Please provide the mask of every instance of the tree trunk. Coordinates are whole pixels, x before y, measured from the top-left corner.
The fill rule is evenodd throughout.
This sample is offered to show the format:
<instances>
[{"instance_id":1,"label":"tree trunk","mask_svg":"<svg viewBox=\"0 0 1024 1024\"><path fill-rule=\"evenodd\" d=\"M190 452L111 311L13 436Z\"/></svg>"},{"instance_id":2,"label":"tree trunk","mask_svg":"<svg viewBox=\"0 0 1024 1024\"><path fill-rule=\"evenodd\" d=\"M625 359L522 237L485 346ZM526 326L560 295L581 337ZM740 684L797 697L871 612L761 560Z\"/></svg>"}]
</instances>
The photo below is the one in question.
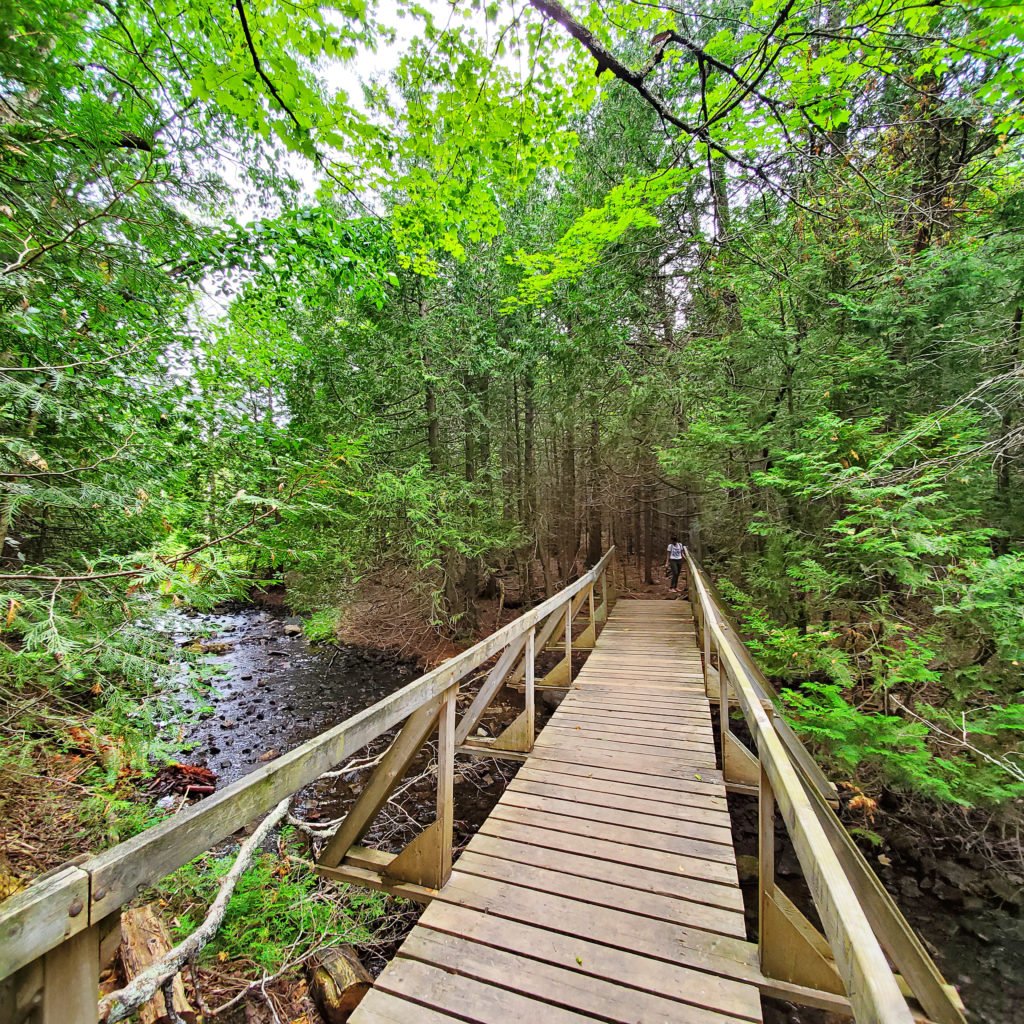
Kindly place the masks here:
<instances>
[{"instance_id":1,"label":"tree trunk","mask_svg":"<svg viewBox=\"0 0 1024 1024\"><path fill-rule=\"evenodd\" d=\"M654 583L653 571L654 551L654 498L652 486L648 482L643 486L642 494L644 533L644 582L649 585Z\"/></svg>"},{"instance_id":2,"label":"tree trunk","mask_svg":"<svg viewBox=\"0 0 1024 1024\"><path fill-rule=\"evenodd\" d=\"M587 566L592 567L600 560L602 553L602 522L600 502L601 489L599 452L600 438L600 427L599 422L595 417L590 424L590 445L588 455L588 480L587 525L588 536L587 553Z\"/></svg>"},{"instance_id":3,"label":"tree trunk","mask_svg":"<svg viewBox=\"0 0 1024 1024\"><path fill-rule=\"evenodd\" d=\"M537 527L536 522L537 500L537 487L535 457L535 412L533 388L534 384L532 376L528 374L524 380L523 474L523 520L529 540L525 562L524 603L526 607L531 607L533 598L532 564L537 545Z\"/></svg>"},{"instance_id":4,"label":"tree trunk","mask_svg":"<svg viewBox=\"0 0 1024 1024\"><path fill-rule=\"evenodd\" d=\"M441 467L440 432L437 410L436 388L430 370L431 364L429 355L424 354L423 363L425 382L425 410L427 422L427 444L429 464L433 471L439 471Z\"/></svg>"},{"instance_id":5,"label":"tree trunk","mask_svg":"<svg viewBox=\"0 0 1024 1024\"><path fill-rule=\"evenodd\" d=\"M562 485L559 497L561 501L560 513L561 523L559 557L560 572L563 580L568 584L574 576L575 561L578 534L576 517L575 464L575 433L571 410L567 415L561 462Z\"/></svg>"}]
</instances>

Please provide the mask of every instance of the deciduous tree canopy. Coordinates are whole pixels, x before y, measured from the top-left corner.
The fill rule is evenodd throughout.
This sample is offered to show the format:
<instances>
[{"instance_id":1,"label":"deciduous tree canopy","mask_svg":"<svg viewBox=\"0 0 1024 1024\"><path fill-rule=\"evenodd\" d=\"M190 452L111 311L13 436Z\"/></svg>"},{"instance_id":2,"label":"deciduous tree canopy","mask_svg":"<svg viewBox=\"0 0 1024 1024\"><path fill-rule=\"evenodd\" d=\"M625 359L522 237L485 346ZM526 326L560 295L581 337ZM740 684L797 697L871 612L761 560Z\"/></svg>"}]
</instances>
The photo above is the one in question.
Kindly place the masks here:
<instances>
[{"instance_id":1,"label":"deciduous tree canopy","mask_svg":"<svg viewBox=\"0 0 1024 1024\"><path fill-rule=\"evenodd\" d=\"M524 602L568 579L612 541L647 573L675 532L716 570L769 671L787 687L790 714L836 769L865 782L965 805L1005 806L1024 793L1020 664L1024 656L1024 383L1021 348L1024 266L1022 8L997 2L709 0L692 3L417 3L100 0L75 12L56 0L8 2L0 57L0 675L16 715L5 723L8 759L44 741L37 695L68 702L138 740L139 757L152 759L150 706L138 712L136 696L158 685L172 658L145 623L155 601L207 605L283 580L294 608L308 613L345 603L380 565L401 566L431 591L435 626L453 637L474 632L476 601L497 576L515 578Z\"/></svg>"}]
</instances>

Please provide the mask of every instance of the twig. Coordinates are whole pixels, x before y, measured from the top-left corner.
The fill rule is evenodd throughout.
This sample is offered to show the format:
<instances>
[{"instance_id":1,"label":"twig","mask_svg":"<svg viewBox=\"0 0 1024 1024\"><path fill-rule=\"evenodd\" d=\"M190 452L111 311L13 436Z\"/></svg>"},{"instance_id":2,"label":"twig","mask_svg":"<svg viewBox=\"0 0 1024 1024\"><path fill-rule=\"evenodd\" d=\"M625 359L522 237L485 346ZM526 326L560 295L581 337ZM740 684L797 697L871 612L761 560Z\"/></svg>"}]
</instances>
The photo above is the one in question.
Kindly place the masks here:
<instances>
[{"instance_id":1,"label":"twig","mask_svg":"<svg viewBox=\"0 0 1024 1024\"><path fill-rule=\"evenodd\" d=\"M142 1005L151 999L168 979L172 979L215 935L223 919L231 896L241 876L247 869L265 838L287 814L290 797L278 804L264 819L253 833L239 848L238 855L231 869L221 883L219 891L203 923L184 940L138 975L126 986L109 994L100 1001L98 1008L99 1022L109 1024L126 1019Z\"/></svg>"}]
</instances>

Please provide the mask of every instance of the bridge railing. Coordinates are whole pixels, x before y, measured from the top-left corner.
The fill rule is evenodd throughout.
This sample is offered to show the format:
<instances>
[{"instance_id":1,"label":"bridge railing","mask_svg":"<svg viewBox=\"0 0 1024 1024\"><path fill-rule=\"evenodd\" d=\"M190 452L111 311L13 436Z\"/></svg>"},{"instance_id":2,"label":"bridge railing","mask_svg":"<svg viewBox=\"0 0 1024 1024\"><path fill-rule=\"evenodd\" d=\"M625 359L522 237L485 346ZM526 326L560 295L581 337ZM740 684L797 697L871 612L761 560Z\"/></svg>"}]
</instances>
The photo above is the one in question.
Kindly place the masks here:
<instances>
[{"instance_id":1,"label":"bridge railing","mask_svg":"<svg viewBox=\"0 0 1024 1024\"><path fill-rule=\"evenodd\" d=\"M565 656L549 675L553 685L571 680L572 625L584 602L589 602L590 623L575 643L585 645L614 602L613 549L572 584L465 651L371 706L152 828L96 856L80 859L38 878L24 890L0 904L0 1020L5 1024L75 1024L97 1019L97 995L101 950L116 944L119 909L161 879L263 815L396 726L403 726L322 854L320 873L426 900L446 881L452 867L454 752L529 751L534 743L534 654L564 636ZM366 849L357 845L423 745L437 732L437 818L399 854ZM490 745L469 738L488 706L509 678L524 680L526 710ZM460 683L498 656L462 720L456 720L456 701Z\"/></svg>"},{"instance_id":2,"label":"bridge railing","mask_svg":"<svg viewBox=\"0 0 1024 1024\"><path fill-rule=\"evenodd\" d=\"M954 987L949 986L831 808L836 793L798 737L778 714L771 685L760 671L721 604L706 573L687 550L691 597L699 642L703 647L706 690L719 700L722 759L727 786L759 797L759 952L762 973L769 982L762 990L790 1000L833 1010L842 1008L836 997L849 1004L857 1021L908 1023L922 1012L938 1024L965 1024L964 1008ZM786 826L826 935L822 936L776 885L774 860L776 808ZM738 706L758 752L755 757L730 728L730 708ZM908 1005L907 996L916 1001L920 1010Z\"/></svg>"}]
</instances>

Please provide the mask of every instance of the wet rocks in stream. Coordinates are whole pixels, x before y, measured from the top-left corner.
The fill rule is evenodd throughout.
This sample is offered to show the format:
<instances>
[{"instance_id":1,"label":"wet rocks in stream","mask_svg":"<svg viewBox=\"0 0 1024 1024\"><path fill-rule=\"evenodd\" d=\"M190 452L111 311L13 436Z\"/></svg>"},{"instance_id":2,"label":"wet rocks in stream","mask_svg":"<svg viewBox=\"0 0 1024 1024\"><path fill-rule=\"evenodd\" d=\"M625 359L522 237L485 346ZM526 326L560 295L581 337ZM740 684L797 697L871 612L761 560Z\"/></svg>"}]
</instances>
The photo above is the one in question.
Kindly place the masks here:
<instances>
[{"instance_id":1,"label":"wet rocks in stream","mask_svg":"<svg viewBox=\"0 0 1024 1024\"><path fill-rule=\"evenodd\" d=\"M221 787L265 763L267 751L287 751L381 699L420 674L417 664L386 653L349 647L312 648L303 637L301 621L250 608L219 613L192 615L177 613L170 626L179 634L179 645L199 655L216 673L210 693L197 697L182 693L182 702L191 710L207 705L184 737L188 760L202 764L217 774Z\"/></svg>"}]
</instances>

